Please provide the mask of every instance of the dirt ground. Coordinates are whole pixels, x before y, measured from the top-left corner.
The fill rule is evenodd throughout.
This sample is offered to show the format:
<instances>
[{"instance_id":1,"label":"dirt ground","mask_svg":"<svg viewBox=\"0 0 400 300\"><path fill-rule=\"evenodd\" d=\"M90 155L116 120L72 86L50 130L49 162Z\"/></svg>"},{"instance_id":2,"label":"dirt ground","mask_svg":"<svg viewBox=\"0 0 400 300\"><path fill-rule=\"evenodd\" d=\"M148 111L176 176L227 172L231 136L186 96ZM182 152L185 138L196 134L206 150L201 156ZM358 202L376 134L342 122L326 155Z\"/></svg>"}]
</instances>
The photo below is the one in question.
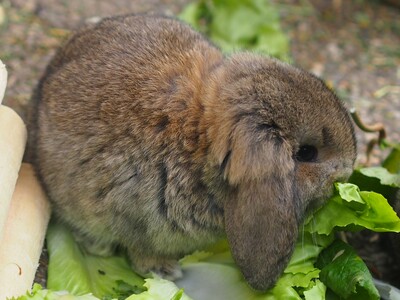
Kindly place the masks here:
<instances>
[{"instance_id":1,"label":"dirt ground","mask_svg":"<svg viewBox=\"0 0 400 300\"><path fill-rule=\"evenodd\" d=\"M280 8L283 28L291 39L291 54L295 64L320 76L330 84L349 107L356 108L366 123L382 122L386 127L389 139L400 143L400 9L374 0L291 0L279 1L275 0L276 5ZM78 0L0 0L0 59L7 65L9 76L4 104L12 107L26 120L27 108L32 90L52 55L63 39L84 20L91 17L136 12L155 11L167 14L176 14L189 1L185 0L170 1L166 0L117 0L113 1L93 0L82 1ZM350 240L360 251L375 276L400 286L400 271L390 251L380 235L367 233L350 236ZM359 163L365 162L365 142L374 136L357 130L359 145ZM376 148L372 162L376 164L383 155ZM38 281L43 282L44 272L38 275ZM45 265L46 259L44 255L42 264Z\"/></svg>"}]
</instances>

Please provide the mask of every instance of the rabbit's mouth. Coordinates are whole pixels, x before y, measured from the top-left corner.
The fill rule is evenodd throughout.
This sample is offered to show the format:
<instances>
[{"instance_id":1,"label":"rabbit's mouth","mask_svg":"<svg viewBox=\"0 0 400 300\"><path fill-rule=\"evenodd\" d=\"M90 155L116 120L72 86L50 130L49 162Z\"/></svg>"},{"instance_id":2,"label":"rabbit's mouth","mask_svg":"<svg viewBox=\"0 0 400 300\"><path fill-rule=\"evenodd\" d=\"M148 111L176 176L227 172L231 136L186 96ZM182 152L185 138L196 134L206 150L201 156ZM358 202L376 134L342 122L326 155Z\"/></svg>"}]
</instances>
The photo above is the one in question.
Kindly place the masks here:
<instances>
[{"instance_id":1,"label":"rabbit's mouth","mask_svg":"<svg viewBox=\"0 0 400 300\"><path fill-rule=\"evenodd\" d=\"M315 194L309 199L311 200L306 201L305 214L306 218L310 216L314 213L327 202L334 193L335 189L334 182L345 182L350 177L346 174L349 172L343 172L343 176L327 176L320 185L316 186Z\"/></svg>"},{"instance_id":2,"label":"rabbit's mouth","mask_svg":"<svg viewBox=\"0 0 400 300\"><path fill-rule=\"evenodd\" d=\"M327 202L332 195L334 191L334 187L332 184L332 188L331 190L326 192L325 195L318 197L311 199L313 200L308 201L308 205L306 206L305 213L305 219L309 218L311 216L320 208Z\"/></svg>"},{"instance_id":3,"label":"rabbit's mouth","mask_svg":"<svg viewBox=\"0 0 400 300\"><path fill-rule=\"evenodd\" d=\"M334 187L333 182L327 179L322 179L318 185L309 186L306 188L307 192L303 194L301 189L298 190L300 200L303 206L304 217L306 218L313 214L317 210L327 202L332 195L334 191ZM312 187L312 192L311 190Z\"/></svg>"},{"instance_id":4,"label":"rabbit's mouth","mask_svg":"<svg viewBox=\"0 0 400 300\"><path fill-rule=\"evenodd\" d=\"M298 187L299 196L302 201L306 217L312 214L328 201L330 197L334 194L335 189L334 182L343 182L347 181L351 174L353 169L354 160L345 160L338 163L334 161L326 161L319 166L319 171L314 173L317 174L325 173L324 175L307 179L297 183L299 188Z\"/></svg>"}]
</instances>

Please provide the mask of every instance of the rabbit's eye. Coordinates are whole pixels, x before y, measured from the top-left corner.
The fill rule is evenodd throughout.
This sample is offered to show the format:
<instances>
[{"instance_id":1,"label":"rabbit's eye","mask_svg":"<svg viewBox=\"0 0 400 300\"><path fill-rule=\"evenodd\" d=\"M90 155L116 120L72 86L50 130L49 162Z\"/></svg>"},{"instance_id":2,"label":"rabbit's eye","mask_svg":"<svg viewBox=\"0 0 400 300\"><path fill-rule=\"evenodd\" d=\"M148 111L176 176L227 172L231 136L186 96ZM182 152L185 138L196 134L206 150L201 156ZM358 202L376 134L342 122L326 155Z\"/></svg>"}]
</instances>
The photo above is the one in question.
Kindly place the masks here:
<instances>
[{"instance_id":1,"label":"rabbit's eye","mask_svg":"<svg viewBox=\"0 0 400 300\"><path fill-rule=\"evenodd\" d=\"M296 159L301 162L315 162L318 156L318 151L316 147L309 145L302 145L296 154Z\"/></svg>"}]
</instances>

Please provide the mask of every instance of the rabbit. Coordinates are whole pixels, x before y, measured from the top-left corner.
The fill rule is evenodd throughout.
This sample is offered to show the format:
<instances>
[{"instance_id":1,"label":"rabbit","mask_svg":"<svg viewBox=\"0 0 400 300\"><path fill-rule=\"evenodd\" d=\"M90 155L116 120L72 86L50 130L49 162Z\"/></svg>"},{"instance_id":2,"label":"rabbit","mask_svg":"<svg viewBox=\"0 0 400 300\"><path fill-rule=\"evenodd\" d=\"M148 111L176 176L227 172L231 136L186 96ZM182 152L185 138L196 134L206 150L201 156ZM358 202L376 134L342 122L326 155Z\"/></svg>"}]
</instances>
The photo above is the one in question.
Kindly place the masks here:
<instances>
[{"instance_id":1,"label":"rabbit","mask_svg":"<svg viewBox=\"0 0 400 300\"><path fill-rule=\"evenodd\" d=\"M48 66L33 95L34 117L30 132L36 172L48 195L55 215L69 226L77 240L86 251L100 255L110 255L117 246L125 249L134 270L143 275L153 272L171 280L183 276L177 261L187 254L203 249L222 239L227 239L235 262L250 286L256 290L264 291L272 287L289 262L304 217L321 205L332 192L334 181L346 179L352 171L357 151L352 122L344 105L320 79L298 68L270 57L249 52L237 52L227 55L188 25L170 17L143 14L108 17L95 24L88 24L77 30L58 51Z\"/></svg>"}]
</instances>

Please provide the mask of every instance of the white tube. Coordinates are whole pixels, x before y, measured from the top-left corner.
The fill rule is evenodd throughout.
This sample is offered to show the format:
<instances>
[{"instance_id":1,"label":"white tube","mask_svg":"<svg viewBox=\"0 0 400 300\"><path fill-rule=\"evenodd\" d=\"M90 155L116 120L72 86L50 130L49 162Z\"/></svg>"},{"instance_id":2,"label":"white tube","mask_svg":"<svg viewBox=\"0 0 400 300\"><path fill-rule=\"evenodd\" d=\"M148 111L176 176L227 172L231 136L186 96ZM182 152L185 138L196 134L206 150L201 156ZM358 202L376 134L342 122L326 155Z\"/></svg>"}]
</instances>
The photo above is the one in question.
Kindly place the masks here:
<instances>
[{"instance_id":1,"label":"white tube","mask_svg":"<svg viewBox=\"0 0 400 300\"><path fill-rule=\"evenodd\" d=\"M13 193L10 209L5 227L3 239L0 242L0 300L15 297L23 295L31 289L38 264L44 241L46 231L50 215L50 207L46 197L38 181L30 164L23 163L20 171L14 194Z\"/></svg>"},{"instance_id":2,"label":"white tube","mask_svg":"<svg viewBox=\"0 0 400 300\"><path fill-rule=\"evenodd\" d=\"M12 195L13 194L25 147L26 144L27 134L26 128L21 118L11 109L0 104L0 241L2 237L4 225L6 221Z\"/></svg>"}]
</instances>

